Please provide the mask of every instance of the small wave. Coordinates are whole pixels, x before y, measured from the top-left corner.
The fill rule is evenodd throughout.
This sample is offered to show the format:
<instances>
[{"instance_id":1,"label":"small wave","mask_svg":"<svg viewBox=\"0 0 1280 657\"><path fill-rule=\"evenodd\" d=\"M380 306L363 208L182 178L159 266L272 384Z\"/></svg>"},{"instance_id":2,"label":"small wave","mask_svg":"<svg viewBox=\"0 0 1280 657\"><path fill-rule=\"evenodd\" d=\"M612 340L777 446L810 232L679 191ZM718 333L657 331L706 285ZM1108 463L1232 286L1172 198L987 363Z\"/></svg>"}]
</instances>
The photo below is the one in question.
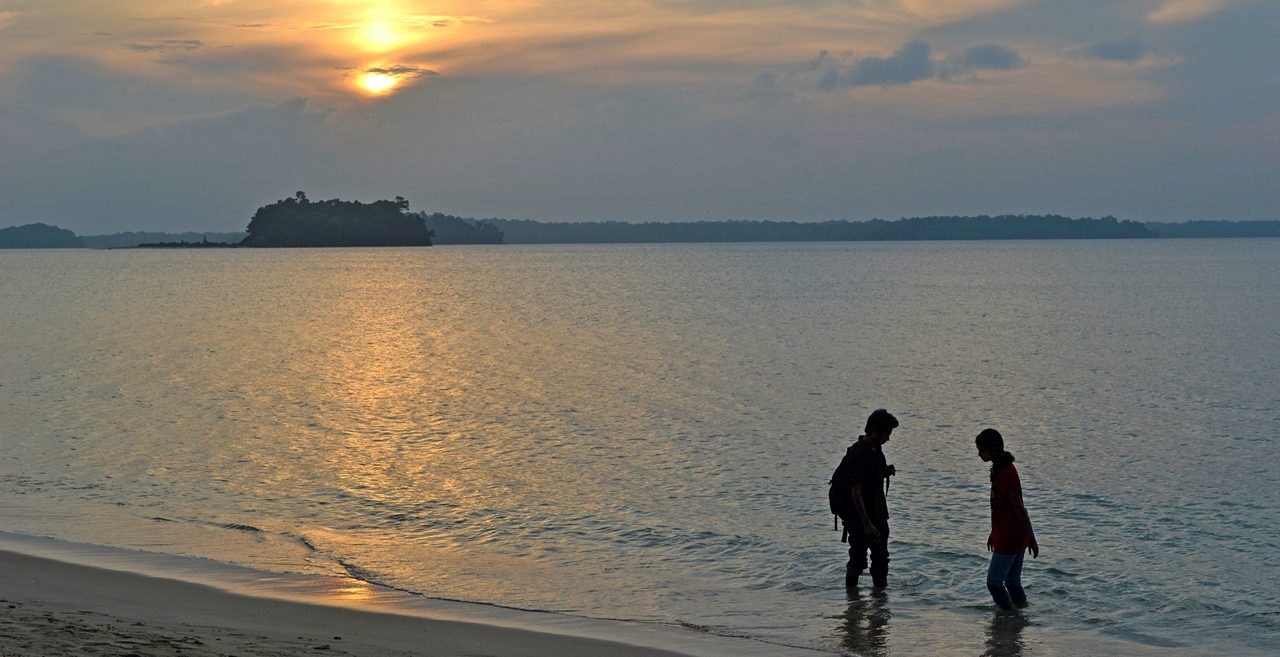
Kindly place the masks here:
<instances>
[{"instance_id":1,"label":"small wave","mask_svg":"<svg viewBox=\"0 0 1280 657\"><path fill-rule=\"evenodd\" d=\"M252 525L233 523L209 523L215 526L231 530L255 533L262 533L265 531Z\"/></svg>"},{"instance_id":2,"label":"small wave","mask_svg":"<svg viewBox=\"0 0 1280 657\"><path fill-rule=\"evenodd\" d=\"M567 613L558 610L506 604L496 602L434 595L429 595L423 592L391 584L381 579L379 575L358 565L342 559L335 560L347 573L352 578L373 586L433 600L462 603L524 612L545 613ZM581 616L587 618L593 618L589 616Z\"/></svg>"},{"instance_id":3,"label":"small wave","mask_svg":"<svg viewBox=\"0 0 1280 657\"><path fill-rule=\"evenodd\" d=\"M353 578L371 584L393 588L385 583L378 580L376 574L368 570L357 565L341 559L336 562Z\"/></svg>"},{"instance_id":4,"label":"small wave","mask_svg":"<svg viewBox=\"0 0 1280 657\"><path fill-rule=\"evenodd\" d=\"M320 551L306 536L289 533L285 534L295 540L309 551L314 553Z\"/></svg>"}]
</instances>

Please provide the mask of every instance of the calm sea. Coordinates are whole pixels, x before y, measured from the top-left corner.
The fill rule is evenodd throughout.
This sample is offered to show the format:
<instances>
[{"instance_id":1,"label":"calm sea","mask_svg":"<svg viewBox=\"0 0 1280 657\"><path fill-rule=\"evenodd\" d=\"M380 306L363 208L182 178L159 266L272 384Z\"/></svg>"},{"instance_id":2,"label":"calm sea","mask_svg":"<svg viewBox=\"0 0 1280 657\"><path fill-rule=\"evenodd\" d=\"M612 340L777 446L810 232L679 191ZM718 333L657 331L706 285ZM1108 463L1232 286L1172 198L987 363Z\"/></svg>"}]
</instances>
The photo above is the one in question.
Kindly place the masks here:
<instances>
[{"instance_id":1,"label":"calm sea","mask_svg":"<svg viewBox=\"0 0 1280 657\"><path fill-rule=\"evenodd\" d=\"M860 654L1074 654L1064 641L1104 641L1113 653L1267 654L1280 645L1280 240L1101 241L442 247L428 249L0 251L0 530L236 563L265 571L350 576L432 597L678 626L787 646ZM885 451L898 472L888 495L893 521L891 588L886 596L848 595L842 586L843 550L826 509L826 480L872 408L889 408L902 422ZM994 616L985 589L988 479L972 437L987 425L1000 429L1017 460L1043 552L1024 574L1033 606L1014 621Z\"/></svg>"}]
</instances>

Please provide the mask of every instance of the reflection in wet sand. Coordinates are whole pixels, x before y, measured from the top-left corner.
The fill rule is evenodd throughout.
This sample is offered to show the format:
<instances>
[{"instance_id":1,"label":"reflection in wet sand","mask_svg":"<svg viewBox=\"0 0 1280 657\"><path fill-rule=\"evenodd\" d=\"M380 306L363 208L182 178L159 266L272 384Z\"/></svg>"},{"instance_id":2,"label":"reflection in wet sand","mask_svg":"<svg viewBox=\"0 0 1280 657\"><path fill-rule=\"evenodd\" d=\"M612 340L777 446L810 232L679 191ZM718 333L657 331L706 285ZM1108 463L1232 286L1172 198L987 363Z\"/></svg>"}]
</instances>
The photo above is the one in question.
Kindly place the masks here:
<instances>
[{"instance_id":1,"label":"reflection in wet sand","mask_svg":"<svg viewBox=\"0 0 1280 657\"><path fill-rule=\"evenodd\" d=\"M993 617L988 628L986 641L987 649L982 653L982 657L1022 657L1024 648L1022 631L1029 623L1025 616L1019 612L1010 613L1004 612L998 612Z\"/></svg>"},{"instance_id":2,"label":"reflection in wet sand","mask_svg":"<svg viewBox=\"0 0 1280 657\"><path fill-rule=\"evenodd\" d=\"M884 592L879 591L864 595L855 589L848 591L849 604L843 615L838 617L843 621L836 638L845 650L863 657L883 657L888 654L889 623L891 615Z\"/></svg>"}]
</instances>

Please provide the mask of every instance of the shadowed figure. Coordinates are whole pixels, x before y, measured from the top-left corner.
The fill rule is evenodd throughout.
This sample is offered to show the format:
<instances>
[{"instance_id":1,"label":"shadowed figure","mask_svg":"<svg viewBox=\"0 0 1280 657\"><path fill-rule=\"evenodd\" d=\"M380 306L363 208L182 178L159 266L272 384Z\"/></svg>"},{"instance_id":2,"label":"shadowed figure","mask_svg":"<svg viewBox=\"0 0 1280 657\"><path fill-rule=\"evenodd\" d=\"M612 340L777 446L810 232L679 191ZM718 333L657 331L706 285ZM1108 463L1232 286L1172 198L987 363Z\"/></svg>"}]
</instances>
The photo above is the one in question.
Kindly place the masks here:
<instances>
[{"instance_id":1,"label":"shadowed figure","mask_svg":"<svg viewBox=\"0 0 1280 657\"><path fill-rule=\"evenodd\" d=\"M1021 612L1014 613L998 612L993 617L987 629L986 648L980 657L1022 657L1024 648L1022 631L1030 623Z\"/></svg>"},{"instance_id":2,"label":"shadowed figure","mask_svg":"<svg viewBox=\"0 0 1280 657\"><path fill-rule=\"evenodd\" d=\"M868 595L860 594L857 589L847 589L849 604L843 615L839 617L842 621L837 640L846 651L864 657L886 657L888 653L889 622L891 615L887 602L887 597L883 591L876 591Z\"/></svg>"},{"instance_id":3,"label":"shadowed figure","mask_svg":"<svg viewBox=\"0 0 1280 657\"><path fill-rule=\"evenodd\" d=\"M845 586L856 589L860 575L867 570L869 553L870 570L874 588L886 588L889 562L889 516L886 498L889 478L896 474L896 467L887 464L882 448L890 439L893 431L899 424L898 420L884 409L877 409L868 417L864 432L847 451L831 478L828 492L831 511L838 517L843 527L842 542L847 540L849 547L849 559L846 566Z\"/></svg>"},{"instance_id":4,"label":"shadowed figure","mask_svg":"<svg viewBox=\"0 0 1280 657\"><path fill-rule=\"evenodd\" d=\"M1021 582L1024 552L1030 552L1034 558L1039 556L1039 547L1023 499L1021 485L1013 455L1005 450L1002 436L996 429L988 428L979 433L975 440L980 459L991 464L991 508L992 530L986 545L992 555L987 577L987 586L995 603L1003 610L1025 607L1028 603L1026 594Z\"/></svg>"}]
</instances>

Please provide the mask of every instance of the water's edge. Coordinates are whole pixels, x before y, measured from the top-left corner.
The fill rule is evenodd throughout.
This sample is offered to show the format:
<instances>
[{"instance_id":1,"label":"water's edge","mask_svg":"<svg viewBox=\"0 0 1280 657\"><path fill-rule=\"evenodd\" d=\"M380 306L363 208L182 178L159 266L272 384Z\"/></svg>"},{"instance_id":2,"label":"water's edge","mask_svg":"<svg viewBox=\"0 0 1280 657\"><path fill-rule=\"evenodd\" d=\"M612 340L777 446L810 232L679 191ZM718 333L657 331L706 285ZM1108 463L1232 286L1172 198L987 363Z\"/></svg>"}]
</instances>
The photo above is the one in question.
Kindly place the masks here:
<instances>
[{"instance_id":1,"label":"water's edge","mask_svg":"<svg viewBox=\"0 0 1280 657\"><path fill-rule=\"evenodd\" d=\"M490 604L433 598L351 577L276 573L204 558L72 542L50 537L0 531L0 550L75 565L205 586L234 595L437 620L469 623L612 642L670 651L694 657L739 657L849 655L857 652L834 653L822 650L778 644L745 637L730 637L686 627L624 620L597 619L555 612L520 609ZM1067 657L1103 654L1136 657L1193 657L1219 654L1202 648L1153 646L1092 634L1079 634L1049 631L1022 617L998 617L991 620L993 627L1012 626L1018 634L1025 627L1036 627L1036 638L1005 649L991 645L986 653L1006 657L1045 654ZM903 656L944 653L957 647L946 643L947 627L971 624L970 614L937 611L919 615L914 624L937 639L924 638L917 642L916 650L896 650L884 653ZM1238 657L1263 657L1263 652L1237 653Z\"/></svg>"},{"instance_id":2,"label":"water's edge","mask_svg":"<svg viewBox=\"0 0 1280 657\"><path fill-rule=\"evenodd\" d=\"M224 592L261 599L278 600L315 605L344 607L363 611L485 625L621 643L678 652L693 657L717 657L778 655L780 650L799 655L833 654L817 650L767 644L752 639L720 636L685 628L651 623L587 618L554 612L519 609L488 604L432 598L351 577L274 573L209 559L72 542L55 538L0 531L0 551L88 567L206 586Z\"/></svg>"}]
</instances>

